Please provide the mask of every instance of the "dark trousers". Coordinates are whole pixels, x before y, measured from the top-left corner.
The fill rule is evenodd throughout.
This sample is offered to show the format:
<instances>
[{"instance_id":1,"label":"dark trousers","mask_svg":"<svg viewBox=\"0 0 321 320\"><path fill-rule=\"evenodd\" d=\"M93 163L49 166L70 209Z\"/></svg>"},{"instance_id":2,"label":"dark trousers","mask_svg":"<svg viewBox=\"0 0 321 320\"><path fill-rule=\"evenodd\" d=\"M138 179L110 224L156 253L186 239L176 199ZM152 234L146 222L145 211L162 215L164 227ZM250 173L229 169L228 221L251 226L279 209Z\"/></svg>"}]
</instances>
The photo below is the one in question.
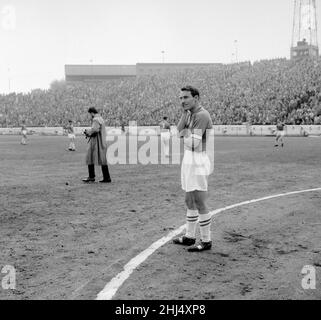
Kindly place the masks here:
<instances>
[{"instance_id":1,"label":"dark trousers","mask_svg":"<svg viewBox=\"0 0 321 320\"><path fill-rule=\"evenodd\" d=\"M109 172L108 165L102 165L101 167L103 175L103 180L108 181L110 181L111 180ZM95 177L95 166L93 165L88 165L89 178L94 179Z\"/></svg>"}]
</instances>

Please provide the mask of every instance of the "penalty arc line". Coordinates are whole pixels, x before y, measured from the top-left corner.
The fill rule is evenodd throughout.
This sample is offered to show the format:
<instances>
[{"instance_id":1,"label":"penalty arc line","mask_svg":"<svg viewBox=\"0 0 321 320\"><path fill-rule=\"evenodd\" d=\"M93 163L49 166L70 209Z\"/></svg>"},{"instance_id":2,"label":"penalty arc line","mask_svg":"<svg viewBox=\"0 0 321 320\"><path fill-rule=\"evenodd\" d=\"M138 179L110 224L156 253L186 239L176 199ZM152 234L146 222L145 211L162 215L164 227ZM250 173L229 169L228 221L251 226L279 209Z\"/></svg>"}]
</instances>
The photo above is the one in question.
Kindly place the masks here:
<instances>
[{"instance_id":1,"label":"penalty arc line","mask_svg":"<svg viewBox=\"0 0 321 320\"><path fill-rule=\"evenodd\" d=\"M155 242L149 247L133 258L125 265L122 272L121 272L109 281L101 292L98 293L96 300L111 300L121 286L129 277L140 264L141 264L151 255L158 249L164 245L175 237L183 232L185 228L185 224L171 232L166 236ZM315 189L310 189L279 194L242 202L235 204L222 208L217 209L211 212L210 211L211 217L225 211L238 207L259 202L282 197L305 193L312 192L321 191L321 188L313 188Z\"/></svg>"}]
</instances>

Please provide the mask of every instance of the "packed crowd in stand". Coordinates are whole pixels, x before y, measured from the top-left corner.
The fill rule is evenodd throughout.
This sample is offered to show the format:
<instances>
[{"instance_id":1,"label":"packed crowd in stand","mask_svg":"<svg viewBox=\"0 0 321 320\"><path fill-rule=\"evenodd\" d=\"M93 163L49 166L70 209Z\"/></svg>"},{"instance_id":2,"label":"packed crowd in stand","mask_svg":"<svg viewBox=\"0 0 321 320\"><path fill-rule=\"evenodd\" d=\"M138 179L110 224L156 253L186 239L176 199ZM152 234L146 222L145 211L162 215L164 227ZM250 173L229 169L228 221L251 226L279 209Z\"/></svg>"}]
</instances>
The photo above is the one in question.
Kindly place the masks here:
<instances>
[{"instance_id":1,"label":"packed crowd in stand","mask_svg":"<svg viewBox=\"0 0 321 320\"><path fill-rule=\"evenodd\" d=\"M177 123L181 112L178 97L179 88L189 84L200 89L202 105L210 112L214 124L276 124L279 119L288 124L321 124L321 60L306 59L299 62L295 62L284 59L275 59L249 63L243 63L210 67L195 70L177 71L169 73L139 77L136 79L111 80L104 82L68 83L55 81L49 90L37 89L25 94L15 93L0 96L0 127L19 127L24 120L27 126L64 126L69 119L73 119L75 126L89 125L87 110L91 106L99 109L108 126L128 125L129 121L137 121L138 125L157 125L163 116L167 115L170 123Z\"/></svg>"}]
</instances>

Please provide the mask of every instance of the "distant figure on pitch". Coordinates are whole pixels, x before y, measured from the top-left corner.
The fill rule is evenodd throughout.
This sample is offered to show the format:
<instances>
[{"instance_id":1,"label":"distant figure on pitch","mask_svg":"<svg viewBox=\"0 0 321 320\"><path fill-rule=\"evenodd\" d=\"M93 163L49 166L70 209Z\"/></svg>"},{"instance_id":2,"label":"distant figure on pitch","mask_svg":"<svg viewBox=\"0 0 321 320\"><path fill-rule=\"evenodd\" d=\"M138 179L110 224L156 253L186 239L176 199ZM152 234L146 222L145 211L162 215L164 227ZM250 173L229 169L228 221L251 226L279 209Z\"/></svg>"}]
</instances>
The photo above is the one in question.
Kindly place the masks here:
<instances>
[{"instance_id":1,"label":"distant figure on pitch","mask_svg":"<svg viewBox=\"0 0 321 320\"><path fill-rule=\"evenodd\" d=\"M25 123L25 122L22 123L21 132L22 136L21 143L22 145L26 145L27 143L27 129Z\"/></svg>"},{"instance_id":2,"label":"distant figure on pitch","mask_svg":"<svg viewBox=\"0 0 321 320\"><path fill-rule=\"evenodd\" d=\"M277 123L277 124L276 136L275 147L278 147L280 143L282 148L284 147L283 137L285 136L285 130L284 132L285 124L281 121Z\"/></svg>"},{"instance_id":3,"label":"distant figure on pitch","mask_svg":"<svg viewBox=\"0 0 321 320\"><path fill-rule=\"evenodd\" d=\"M125 122L121 117L120 122L122 134L123 132L125 134L126 133L125 126Z\"/></svg>"},{"instance_id":4,"label":"distant figure on pitch","mask_svg":"<svg viewBox=\"0 0 321 320\"><path fill-rule=\"evenodd\" d=\"M86 158L86 164L88 165L89 177L82 181L86 183L95 182L95 165L101 166L103 175L103 180L99 181L101 183L110 183L111 180L107 163L107 153L106 130L104 120L95 108L92 107L88 109L88 113L90 114L92 122L92 126L90 130L85 130L84 133L88 141L89 145Z\"/></svg>"},{"instance_id":5,"label":"distant figure on pitch","mask_svg":"<svg viewBox=\"0 0 321 320\"><path fill-rule=\"evenodd\" d=\"M164 153L166 157L169 157L169 153L170 135L170 125L168 121L168 117L165 116L161 122L160 125L161 135L161 139L162 145L164 149Z\"/></svg>"},{"instance_id":6,"label":"distant figure on pitch","mask_svg":"<svg viewBox=\"0 0 321 320\"><path fill-rule=\"evenodd\" d=\"M69 140L69 146L68 150L71 151L76 151L75 146L75 137L73 124L72 120L69 120L68 123L68 125L63 128L66 130Z\"/></svg>"},{"instance_id":7,"label":"distant figure on pitch","mask_svg":"<svg viewBox=\"0 0 321 320\"><path fill-rule=\"evenodd\" d=\"M182 188L185 192L185 202L187 207L186 222L186 234L173 240L174 244L188 246L188 252L199 252L211 249L212 245L210 230L211 222L211 215L206 204L206 200L208 195L208 177L210 173L211 163L206 150L206 143L209 138L209 132L213 127L212 121L209 112L200 105L200 93L196 88L188 86L181 89L180 98L183 110L182 116L177 127L180 137L184 139L184 156L181 168L181 182ZM199 221L201 241L196 244L196 226Z\"/></svg>"}]
</instances>

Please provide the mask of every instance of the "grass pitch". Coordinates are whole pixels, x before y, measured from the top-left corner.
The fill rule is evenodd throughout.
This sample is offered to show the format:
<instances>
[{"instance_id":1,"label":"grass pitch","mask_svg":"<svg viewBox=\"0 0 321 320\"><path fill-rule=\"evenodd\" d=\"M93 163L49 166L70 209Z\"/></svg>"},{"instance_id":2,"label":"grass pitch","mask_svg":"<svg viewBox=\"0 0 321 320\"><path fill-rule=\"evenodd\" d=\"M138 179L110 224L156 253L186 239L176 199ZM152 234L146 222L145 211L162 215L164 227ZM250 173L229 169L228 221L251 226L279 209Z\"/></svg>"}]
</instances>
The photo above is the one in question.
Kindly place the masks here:
<instances>
[{"instance_id":1,"label":"grass pitch","mask_svg":"<svg viewBox=\"0 0 321 320\"><path fill-rule=\"evenodd\" d=\"M129 260L169 232L185 223L184 194L180 187L180 167L176 165L119 165L109 166L113 184L83 184L80 178L88 176L85 162L86 143L81 137L76 140L77 152L66 152L68 142L66 137L50 137L30 136L27 147L20 145L20 136L0 136L0 234L0 269L6 265L13 265L17 270L16 290L0 290L0 299L94 299L108 281L118 274ZM214 217L212 225L213 250L199 254L189 253L183 248L168 243L161 248L136 270L117 292L115 299L321 299L321 280L319 267L321 259L321 192L314 192L293 196L280 198L233 209ZM321 187L321 139L291 138L285 139L285 149L274 148L274 139L269 137L217 137L215 141L215 169L209 180L210 189L208 203L211 210L244 201L287 192ZM304 290L301 285L303 277L301 270L306 265L314 265L317 273L316 290ZM100 168L96 167L96 176L101 176Z\"/></svg>"}]
</instances>

